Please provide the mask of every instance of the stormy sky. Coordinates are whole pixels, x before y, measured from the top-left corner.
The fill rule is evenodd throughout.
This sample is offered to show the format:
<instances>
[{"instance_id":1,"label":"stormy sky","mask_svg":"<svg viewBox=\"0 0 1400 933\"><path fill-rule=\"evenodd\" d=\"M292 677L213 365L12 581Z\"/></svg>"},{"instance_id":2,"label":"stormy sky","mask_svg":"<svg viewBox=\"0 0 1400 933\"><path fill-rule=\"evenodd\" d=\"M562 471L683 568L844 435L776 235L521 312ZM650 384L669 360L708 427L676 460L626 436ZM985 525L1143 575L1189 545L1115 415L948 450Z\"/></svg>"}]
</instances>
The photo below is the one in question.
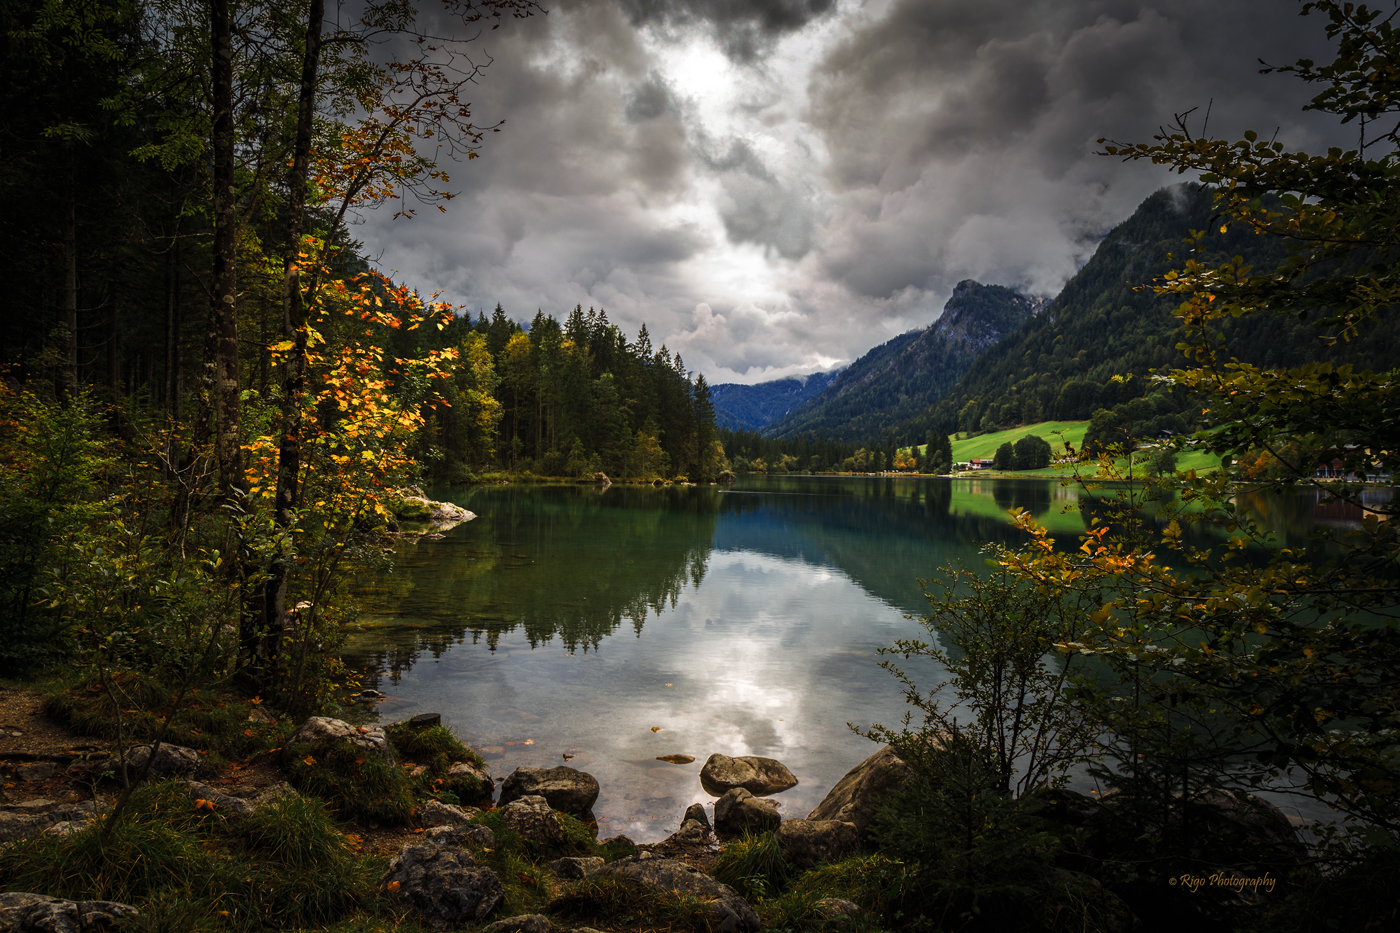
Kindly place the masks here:
<instances>
[{"instance_id":1,"label":"stormy sky","mask_svg":"<svg viewBox=\"0 0 1400 933\"><path fill-rule=\"evenodd\" d=\"M712 382L754 382L842 366L889 337L934 321L955 284L967 277L1052 296L1091 254L1099 238L1157 187L1180 180L1163 169L1095 156L1098 137L1141 142L1190 107L1195 129L1210 108L1209 132L1234 139L1250 127L1300 149L1354 144L1354 130L1300 109L1314 91L1290 76L1258 74L1259 58L1275 64L1328 55L1321 17L1298 17L1299 4L1283 0L883 0L554 0L548 13L483 33L472 54L493 59L471 96L475 120L507 122L472 162L449 167L457 196L446 214L421 209L415 219L390 221L391 209L368 213L353 233L396 279L477 311L501 303L511 317L527 322L539 308L560 318L577 304L601 308L631 336L645 321L655 346L664 343Z\"/></svg>"}]
</instances>

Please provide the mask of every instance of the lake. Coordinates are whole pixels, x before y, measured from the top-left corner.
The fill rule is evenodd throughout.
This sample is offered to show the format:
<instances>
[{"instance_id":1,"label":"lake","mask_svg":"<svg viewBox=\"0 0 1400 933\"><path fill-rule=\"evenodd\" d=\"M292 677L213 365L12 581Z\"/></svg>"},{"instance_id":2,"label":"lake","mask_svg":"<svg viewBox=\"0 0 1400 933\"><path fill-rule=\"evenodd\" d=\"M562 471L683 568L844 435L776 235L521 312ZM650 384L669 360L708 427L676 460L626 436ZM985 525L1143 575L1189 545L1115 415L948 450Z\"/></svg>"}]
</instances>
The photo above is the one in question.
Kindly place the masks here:
<instances>
[{"instance_id":1,"label":"lake","mask_svg":"<svg viewBox=\"0 0 1400 933\"><path fill-rule=\"evenodd\" d=\"M347 661L390 698L377 708L386 723L422 712L441 712L445 725L484 755L497 778L520 766L570 765L594 774L603 789L594 810L603 836L625 833L638 842L656 841L675 829L686 805L714 801L699 785L698 771L709 754L756 755L782 760L800 783L774 798L785 817L804 816L849 769L877 748L846 725L896 724L907 710L895 679L880 668L879 648L927 633L913 617L928 610L917 581L956 559L976 566L987 543L1017 543L1024 536L1009 525L1007 509L1026 509L1068 542L1085 527L1074 488L1043 480L787 476L745 478L732 487L557 487L528 485L448 487L430 491L480 516L437 539L400 541L394 569L357 582L363 622L344 651ZM1273 506L1265 515L1290 539L1318 521L1348 527L1362 517L1319 504L1310 494ZM939 682L939 671L912 661L904 665L926 689ZM656 760L672 754L695 756L686 766Z\"/></svg>"}]
</instances>

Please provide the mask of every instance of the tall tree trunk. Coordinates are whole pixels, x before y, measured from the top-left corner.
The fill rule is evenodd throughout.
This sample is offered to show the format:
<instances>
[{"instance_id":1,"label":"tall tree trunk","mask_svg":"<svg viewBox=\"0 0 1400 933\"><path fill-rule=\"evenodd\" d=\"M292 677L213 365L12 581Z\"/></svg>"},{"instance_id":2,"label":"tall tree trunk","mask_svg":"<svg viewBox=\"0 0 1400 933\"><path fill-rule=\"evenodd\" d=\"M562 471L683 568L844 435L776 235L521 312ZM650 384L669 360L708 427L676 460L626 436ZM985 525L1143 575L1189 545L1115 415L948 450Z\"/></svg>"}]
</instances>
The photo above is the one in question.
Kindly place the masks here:
<instances>
[{"instance_id":1,"label":"tall tree trunk","mask_svg":"<svg viewBox=\"0 0 1400 933\"><path fill-rule=\"evenodd\" d=\"M178 281L178 226L167 253L165 319L164 374L162 390L163 394L163 410L167 417L172 419L177 415L179 408L177 400L178 383L177 370L179 364Z\"/></svg>"},{"instance_id":2,"label":"tall tree trunk","mask_svg":"<svg viewBox=\"0 0 1400 933\"><path fill-rule=\"evenodd\" d=\"M294 343L284 369L278 470L274 520L279 531L290 529L300 500L299 479L301 467L304 424L302 408L307 356L306 309L302 288L300 252L303 233L313 126L319 82L319 57L321 49L324 0L309 0L293 159L288 185L288 217L284 263L283 304L283 335ZM272 565L263 602L263 629L266 634L260 649L261 657L275 668L286 625L286 594L294 555L288 543Z\"/></svg>"},{"instance_id":3,"label":"tall tree trunk","mask_svg":"<svg viewBox=\"0 0 1400 933\"><path fill-rule=\"evenodd\" d=\"M213 201L214 219L210 325L215 339L214 370L215 451L218 464L220 493L227 502L241 508L247 489L240 439L240 376L236 311L236 260L237 228L233 107L233 53L231 37L230 0L211 0L213 128Z\"/></svg>"},{"instance_id":4,"label":"tall tree trunk","mask_svg":"<svg viewBox=\"0 0 1400 933\"><path fill-rule=\"evenodd\" d=\"M68 157L68 188L64 206L63 233L64 277L63 320L66 331L65 360L65 371L63 375L63 388L65 396L69 397L76 392L79 380L78 371L77 268L75 182L72 163L73 158L71 152Z\"/></svg>"}]
</instances>

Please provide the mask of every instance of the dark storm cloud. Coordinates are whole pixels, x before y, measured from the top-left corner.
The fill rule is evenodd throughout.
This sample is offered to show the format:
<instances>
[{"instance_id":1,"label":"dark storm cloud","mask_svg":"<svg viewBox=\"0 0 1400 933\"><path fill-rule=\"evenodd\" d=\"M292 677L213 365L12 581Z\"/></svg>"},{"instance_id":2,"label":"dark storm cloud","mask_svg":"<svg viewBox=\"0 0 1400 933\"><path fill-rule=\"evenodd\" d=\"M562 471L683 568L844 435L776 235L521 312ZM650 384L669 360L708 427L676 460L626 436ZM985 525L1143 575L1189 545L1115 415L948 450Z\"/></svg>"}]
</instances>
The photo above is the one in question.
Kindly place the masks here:
<instances>
[{"instance_id":1,"label":"dark storm cloud","mask_svg":"<svg viewBox=\"0 0 1400 933\"><path fill-rule=\"evenodd\" d=\"M1118 2L1025 3L1008 0L938 3L897 0L881 14L860 19L828 49L812 78L809 119L828 144L830 182L844 206L833 213L822 249L821 268L859 294L884 299L912 288L940 296L965 275L1043 291L1055 291L1085 258L1098 236L1168 176L1094 155L1099 137L1144 140L1178 113L1197 105L1196 128L1210 103L1213 130L1239 133L1248 125L1279 125L1290 143L1315 144L1322 121L1304 119L1298 111L1309 93L1295 81L1258 75L1257 57L1290 60L1319 49L1320 23L1298 22L1287 5L1259 0L1231 3L1164 2L1151 7Z\"/></svg>"},{"instance_id":2,"label":"dark storm cloud","mask_svg":"<svg viewBox=\"0 0 1400 933\"><path fill-rule=\"evenodd\" d=\"M653 25L671 29L699 26L713 30L718 41L727 54L739 61L750 61L768 48L777 37L805 26L811 21L832 11L836 0L617 0L635 26Z\"/></svg>"},{"instance_id":3,"label":"dark storm cloud","mask_svg":"<svg viewBox=\"0 0 1400 933\"><path fill-rule=\"evenodd\" d=\"M707 377L750 380L829 367L936 316L954 285L964 277L1053 294L1091 254L1099 238L1152 191L1177 179L1156 166L1124 164L1095 155L1098 137L1138 142L1191 106L1197 130L1210 106L1210 131L1233 138L1252 127L1304 150L1354 143L1353 130L1299 111L1313 91L1293 78L1258 75L1257 57L1281 64L1303 56L1327 59L1323 22L1284 0L1167 0L1149 5L1113 0L752 0L558 0L549 13L483 33L473 48L492 61L471 96L477 122L508 121L470 164L449 167L458 196L447 214L394 225L374 215L360 235L404 280L477 308L501 303L518 319L593 303L632 334L642 323Z\"/></svg>"}]
</instances>

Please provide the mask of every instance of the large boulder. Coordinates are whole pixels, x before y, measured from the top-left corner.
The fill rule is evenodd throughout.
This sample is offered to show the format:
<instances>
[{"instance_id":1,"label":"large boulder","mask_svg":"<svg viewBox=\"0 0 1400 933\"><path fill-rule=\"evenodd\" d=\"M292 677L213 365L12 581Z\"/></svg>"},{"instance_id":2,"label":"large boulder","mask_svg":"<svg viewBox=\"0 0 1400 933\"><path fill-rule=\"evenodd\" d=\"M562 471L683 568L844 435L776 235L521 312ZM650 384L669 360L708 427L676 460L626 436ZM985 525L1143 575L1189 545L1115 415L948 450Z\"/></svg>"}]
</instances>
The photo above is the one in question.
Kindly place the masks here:
<instances>
[{"instance_id":1,"label":"large boulder","mask_svg":"<svg viewBox=\"0 0 1400 933\"><path fill-rule=\"evenodd\" d=\"M783 791L795 786L798 782L787 767L774 759L751 756L733 758L713 753L707 760L700 773L701 786L711 795L718 797L735 788L742 788L757 796L765 796Z\"/></svg>"},{"instance_id":2,"label":"large boulder","mask_svg":"<svg viewBox=\"0 0 1400 933\"><path fill-rule=\"evenodd\" d=\"M288 748L303 744L309 744L328 739L337 739L347 741L365 752L381 758L391 765L396 761L392 747L388 741L383 728L379 727L353 726L346 722L333 718L315 716L306 720L287 743Z\"/></svg>"},{"instance_id":3,"label":"large boulder","mask_svg":"<svg viewBox=\"0 0 1400 933\"><path fill-rule=\"evenodd\" d=\"M453 846L410 844L404 846L390 862L382 883L395 897L407 901L434 929L448 929L461 924L480 921L490 914L504 896L502 886L494 871L477 865L469 852Z\"/></svg>"},{"instance_id":4,"label":"large boulder","mask_svg":"<svg viewBox=\"0 0 1400 933\"><path fill-rule=\"evenodd\" d=\"M786 859L798 868L805 870L821 863L838 861L855 852L859 847L859 833L854 823L835 821L819 821L795 819L783 821L776 831L776 839Z\"/></svg>"},{"instance_id":5,"label":"large boulder","mask_svg":"<svg viewBox=\"0 0 1400 933\"><path fill-rule=\"evenodd\" d=\"M713 915L713 929L718 933L751 933L760 929L759 919L748 903L730 887L684 863L668 859L629 857L605 865L589 876L596 879L616 879L654 891L680 897L695 898L708 903Z\"/></svg>"},{"instance_id":6,"label":"large boulder","mask_svg":"<svg viewBox=\"0 0 1400 933\"><path fill-rule=\"evenodd\" d=\"M498 809L505 825L526 839L546 846L563 844L565 837L564 830L546 799L542 796L533 795L520 798Z\"/></svg>"},{"instance_id":7,"label":"large boulder","mask_svg":"<svg viewBox=\"0 0 1400 933\"><path fill-rule=\"evenodd\" d=\"M0 894L0 933L97 933L111 929L122 918L138 914L136 907L108 901L72 901L32 893L9 892Z\"/></svg>"},{"instance_id":8,"label":"large boulder","mask_svg":"<svg viewBox=\"0 0 1400 933\"><path fill-rule=\"evenodd\" d=\"M873 822L877 807L888 799L889 794L901 788L912 772L909 765L900 758L890 746L885 746L852 769L835 785L818 806L808 814L807 819L813 821L835 821L853 823L861 837L865 835Z\"/></svg>"},{"instance_id":9,"label":"large boulder","mask_svg":"<svg viewBox=\"0 0 1400 933\"><path fill-rule=\"evenodd\" d=\"M553 809L578 817L588 813L599 794L599 784L592 775L566 766L559 766L547 769L519 767L507 777L501 787L499 805L504 806L516 800L529 796L542 796Z\"/></svg>"},{"instance_id":10,"label":"large boulder","mask_svg":"<svg viewBox=\"0 0 1400 933\"><path fill-rule=\"evenodd\" d=\"M200 760L197 750L167 743L161 743L156 750L154 759L150 764L148 773L149 777L186 776L192 775L200 768ZM123 759L129 774L135 772L146 766L147 761L151 758L152 745L141 745L130 749Z\"/></svg>"},{"instance_id":11,"label":"large boulder","mask_svg":"<svg viewBox=\"0 0 1400 933\"><path fill-rule=\"evenodd\" d=\"M756 797L744 788L735 788L727 792L716 801L714 808L714 828L717 833L725 835L740 835L746 832L761 832L777 828L781 820L774 802Z\"/></svg>"}]
</instances>

